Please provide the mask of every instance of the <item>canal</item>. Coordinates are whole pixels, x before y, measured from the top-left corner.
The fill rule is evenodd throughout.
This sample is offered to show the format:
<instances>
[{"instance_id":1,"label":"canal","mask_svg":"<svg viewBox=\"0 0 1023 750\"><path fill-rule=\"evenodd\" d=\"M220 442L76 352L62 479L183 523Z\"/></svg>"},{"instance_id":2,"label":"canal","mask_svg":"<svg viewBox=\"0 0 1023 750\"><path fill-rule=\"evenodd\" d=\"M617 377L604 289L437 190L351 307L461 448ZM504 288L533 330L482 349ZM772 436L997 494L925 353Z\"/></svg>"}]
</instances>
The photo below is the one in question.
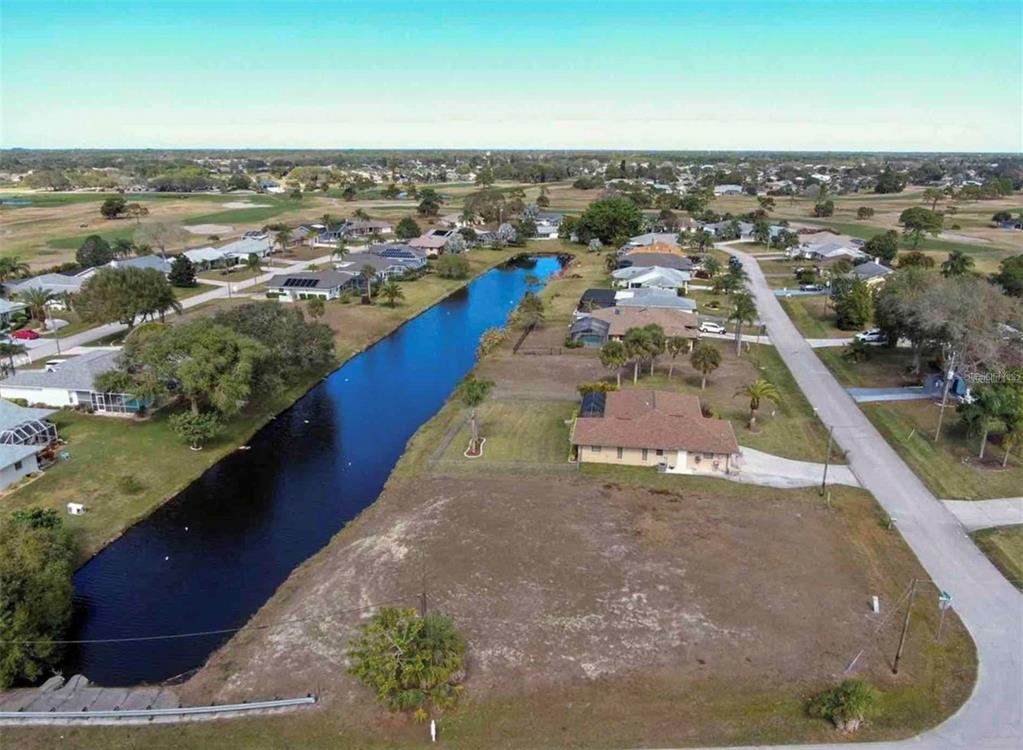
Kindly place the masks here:
<instances>
[{"instance_id":1,"label":"canal","mask_svg":"<svg viewBox=\"0 0 1023 750\"><path fill-rule=\"evenodd\" d=\"M343 365L250 439L249 449L233 453L83 566L75 575L74 640L134 639L237 628L244 624L298 565L322 548L338 530L376 499L411 435L437 412L474 363L476 346L483 330L503 324L536 277L541 285L561 267L557 258L540 257L491 270ZM201 636L72 645L63 668L65 676L80 672L100 685L124 685L165 680L198 667L231 633L217 633Z\"/></svg>"}]
</instances>

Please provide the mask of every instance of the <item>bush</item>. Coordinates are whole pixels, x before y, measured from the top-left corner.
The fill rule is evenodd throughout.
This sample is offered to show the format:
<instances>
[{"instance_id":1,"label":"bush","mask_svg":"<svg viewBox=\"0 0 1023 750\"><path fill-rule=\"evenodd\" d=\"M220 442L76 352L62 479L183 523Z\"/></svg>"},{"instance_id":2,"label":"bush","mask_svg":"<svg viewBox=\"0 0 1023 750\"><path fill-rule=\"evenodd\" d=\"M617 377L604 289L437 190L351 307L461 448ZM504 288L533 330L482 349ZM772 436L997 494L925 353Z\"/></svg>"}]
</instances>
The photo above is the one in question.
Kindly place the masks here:
<instances>
[{"instance_id":1,"label":"bush","mask_svg":"<svg viewBox=\"0 0 1023 750\"><path fill-rule=\"evenodd\" d=\"M839 730L845 732L854 732L859 728L864 720L868 718L877 701L878 693L870 684L859 680L846 680L836 687L818 695L811 700L808 706L808 713L812 716L832 721Z\"/></svg>"},{"instance_id":2,"label":"bush","mask_svg":"<svg viewBox=\"0 0 1023 750\"><path fill-rule=\"evenodd\" d=\"M463 255L444 255L437 261L436 268L436 272L440 277L450 279L462 279L467 278L469 271L469 262Z\"/></svg>"},{"instance_id":3,"label":"bush","mask_svg":"<svg viewBox=\"0 0 1023 750\"><path fill-rule=\"evenodd\" d=\"M131 495L135 495L140 493L144 490L145 486L138 478L131 474L125 474L117 478L117 488L124 494Z\"/></svg>"},{"instance_id":4,"label":"bush","mask_svg":"<svg viewBox=\"0 0 1023 750\"><path fill-rule=\"evenodd\" d=\"M204 444L214 437L220 430L221 426L218 416L213 412L196 413L188 412L183 412L171 416L168 421L171 429L194 450L200 450Z\"/></svg>"},{"instance_id":5,"label":"bush","mask_svg":"<svg viewBox=\"0 0 1023 750\"><path fill-rule=\"evenodd\" d=\"M585 345L582 341L576 340L570 337L566 337L564 341L564 348L573 349L581 348Z\"/></svg>"},{"instance_id":6,"label":"bush","mask_svg":"<svg viewBox=\"0 0 1023 750\"><path fill-rule=\"evenodd\" d=\"M481 359L495 350L508 340L508 334L505 329L494 327L484 331L480 339L476 354L478 359Z\"/></svg>"},{"instance_id":7,"label":"bush","mask_svg":"<svg viewBox=\"0 0 1023 750\"><path fill-rule=\"evenodd\" d=\"M349 644L347 655L350 660L349 673L374 690L379 701L386 704L392 711L412 711L416 721L426 721L433 711L452 710L463 693L465 641L457 631L450 616L435 611L421 617L411 608L384 607L360 628L360 632Z\"/></svg>"}]
</instances>

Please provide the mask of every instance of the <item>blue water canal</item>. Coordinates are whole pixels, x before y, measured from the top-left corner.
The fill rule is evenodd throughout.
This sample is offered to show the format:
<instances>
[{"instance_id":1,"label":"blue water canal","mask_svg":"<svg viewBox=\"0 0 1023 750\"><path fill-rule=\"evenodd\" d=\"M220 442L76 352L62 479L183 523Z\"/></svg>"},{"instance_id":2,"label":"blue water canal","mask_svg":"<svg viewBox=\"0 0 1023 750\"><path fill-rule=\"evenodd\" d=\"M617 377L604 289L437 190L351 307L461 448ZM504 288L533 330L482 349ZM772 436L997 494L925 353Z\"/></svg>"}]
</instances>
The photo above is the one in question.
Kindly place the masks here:
<instances>
[{"instance_id":1,"label":"blue water canal","mask_svg":"<svg viewBox=\"0 0 1023 750\"><path fill-rule=\"evenodd\" d=\"M324 546L336 532L375 500L412 434L438 411L462 377L472 368L479 337L485 329L502 324L527 290L527 276L534 275L543 282L561 267L556 258L540 258L492 270L343 365L250 440L250 450L235 452L87 563L75 574L76 606L73 640L143 637L240 627L273 593L295 567ZM81 673L103 686L162 681L197 667L230 636L222 634L203 637L73 646L69 652L64 674Z\"/></svg>"}]
</instances>

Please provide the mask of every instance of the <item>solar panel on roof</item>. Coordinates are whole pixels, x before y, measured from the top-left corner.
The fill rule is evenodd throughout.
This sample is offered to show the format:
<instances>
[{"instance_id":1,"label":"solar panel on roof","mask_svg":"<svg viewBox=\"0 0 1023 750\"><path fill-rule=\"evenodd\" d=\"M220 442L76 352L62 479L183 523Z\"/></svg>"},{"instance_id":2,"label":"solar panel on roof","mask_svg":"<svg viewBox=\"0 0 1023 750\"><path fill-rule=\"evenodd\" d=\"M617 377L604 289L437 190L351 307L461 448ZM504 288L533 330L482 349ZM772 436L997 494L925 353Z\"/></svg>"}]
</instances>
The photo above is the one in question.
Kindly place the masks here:
<instances>
[{"instance_id":1,"label":"solar panel on roof","mask_svg":"<svg viewBox=\"0 0 1023 750\"><path fill-rule=\"evenodd\" d=\"M316 279L300 278L290 278L285 280L283 287L302 288L307 288L317 286L318 280Z\"/></svg>"}]
</instances>

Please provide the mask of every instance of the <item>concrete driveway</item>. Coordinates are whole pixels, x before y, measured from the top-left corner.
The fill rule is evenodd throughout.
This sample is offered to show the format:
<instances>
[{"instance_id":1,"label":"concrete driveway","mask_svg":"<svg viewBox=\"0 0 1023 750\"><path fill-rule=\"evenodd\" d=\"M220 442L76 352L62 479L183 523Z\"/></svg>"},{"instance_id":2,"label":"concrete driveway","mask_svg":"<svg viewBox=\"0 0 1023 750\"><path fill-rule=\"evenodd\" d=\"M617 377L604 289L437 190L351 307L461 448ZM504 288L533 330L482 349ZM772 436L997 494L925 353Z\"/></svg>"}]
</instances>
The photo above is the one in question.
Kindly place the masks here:
<instances>
[{"instance_id":1,"label":"concrete driveway","mask_svg":"<svg viewBox=\"0 0 1023 750\"><path fill-rule=\"evenodd\" d=\"M824 464L790 459L785 458L746 447L740 446L740 474L727 476L730 480L742 483L783 488L799 488L820 486L824 478ZM860 483L847 465L831 465L827 468L827 485L839 484L860 487Z\"/></svg>"},{"instance_id":2,"label":"concrete driveway","mask_svg":"<svg viewBox=\"0 0 1023 750\"><path fill-rule=\"evenodd\" d=\"M967 531L971 532L987 528L1011 525L1023 525L1023 497L970 501L948 500L943 501L946 508L956 516Z\"/></svg>"},{"instance_id":3,"label":"concrete driveway","mask_svg":"<svg viewBox=\"0 0 1023 750\"><path fill-rule=\"evenodd\" d=\"M836 441L846 452L850 467L889 515L938 588L951 593L956 610L975 641L979 663L977 682L972 696L958 712L940 726L910 740L870 744L870 748L917 748L929 750L994 750L1023 747L1023 594L1010 584L973 543L957 517L929 491L864 416L852 398L823 365L784 312L754 258L723 243L717 246L741 259L757 301L760 318L766 323L769 335L805 395L827 425L833 426ZM800 745L802 749L835 745Z\"/></svg>"}]
</instances>

